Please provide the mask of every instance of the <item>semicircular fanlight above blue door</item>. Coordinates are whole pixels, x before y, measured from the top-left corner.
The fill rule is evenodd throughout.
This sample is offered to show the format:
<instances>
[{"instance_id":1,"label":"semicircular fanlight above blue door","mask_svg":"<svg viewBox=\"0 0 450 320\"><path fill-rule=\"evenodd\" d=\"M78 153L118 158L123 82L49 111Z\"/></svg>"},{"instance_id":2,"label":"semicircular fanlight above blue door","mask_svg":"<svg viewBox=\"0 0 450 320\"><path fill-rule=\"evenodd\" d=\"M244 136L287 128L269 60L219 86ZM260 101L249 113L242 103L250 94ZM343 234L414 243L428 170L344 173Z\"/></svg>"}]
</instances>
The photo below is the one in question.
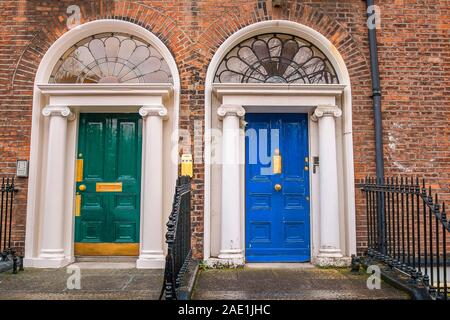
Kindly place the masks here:
<instances>
[{"instance_id":1,"label":"semicircular fanlight above blue door","mask_svg":"<svg viewBox=\"0 0 450 320\"><path fill-rule=\"evenodd\" d=\"M287 83L310 84L336 84L340 82L331 63L328 59L318 48L308 41L292 35L271 33L256 36L242 42L229 51L219 66L216 72L214 81L217 83Z\"/></svg>"}]
</instances>

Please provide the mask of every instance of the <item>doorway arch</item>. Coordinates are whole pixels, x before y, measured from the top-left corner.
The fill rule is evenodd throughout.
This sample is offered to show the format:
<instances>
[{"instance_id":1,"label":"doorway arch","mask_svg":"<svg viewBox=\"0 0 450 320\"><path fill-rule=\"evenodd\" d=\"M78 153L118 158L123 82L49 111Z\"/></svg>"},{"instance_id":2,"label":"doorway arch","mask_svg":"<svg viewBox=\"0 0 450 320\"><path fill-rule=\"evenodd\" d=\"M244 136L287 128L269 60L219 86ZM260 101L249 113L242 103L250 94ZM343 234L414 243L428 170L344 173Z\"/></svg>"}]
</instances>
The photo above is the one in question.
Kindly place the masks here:
<instances>
[{"instance_id":1,"label":"doorway arch","mask_svg":"<svg viewBox=\"0 0 450 320\"><path fill-rule=\"evenodd\" d=\"M59 162L63 167L56 179L63 186L58 194L64 199L62 217L61 243L54 248L43 248L43 240L48 220L44 217L49 210L48 184L50 173L48 156L51 136L49 128L52 116L64 117L69 120L81 112L128 112L138 113L144 118L144 122L167 120L156 135L167 142L163 148L160 140L156 145L161 146L161 159L156 163L164 163L163 175L159 177L157 183L162 183L159 193L151 197L163 207L165 213L156 220L155 236L148 238L143 226L144 214L150 207L141 193L141 221L140 254L137 266L143 268L161 268L164 263L163 233L167 212L170 212L170 196L176 182L178 158L162 162L162 158L171 159L171 146L178 143L171 140L171 133L178 130L180 95L180 78L175 60L166 46L158 37L145 28L130 22L112 19L105 19L88 22L74 28L64 34L52 44L43 57L38 67L34 83L33 98L31 142L25 249L25 265L36 267L60 267L74 261L74 243L75 175L77 120L64 124L66 135L62 144L66 150ZM172 80L162 84L154 81L143 81L143 83L112 83L117 81L99 81L104 83L85 84L73 83L52 83L51 76L61 57L73 46L83 40L97 35L114 33L134 37L143 43L151 45L165 62ZM149 171L154 163L150 161L148 156L156 151L147 149L155 145L143 136L142 192L153 182L146 178L153 175ZM149 130L144 124L144 133ZM145 245L150 240L156 243Z\"/></svg>"},{"instance_id":2,"label":"doorway arch","mask_svg":"<svg viewBox=\"0 0 450 320\"><path fill-rule=\"evenodd\" d=\"M213 147L211 141L211 130L221 129L216 111L222 105L240 106L252 112L263 112L264 107L270 106L282 108L291 107L293 102L304 106L296 112L307 112L312 115L315 107L321 104L329 105L329 101L342 112L342 120L337 122L338 171L339 213L340 226L339 235L343 259L322 259L318 264L333 264L348 263L349 258L356 250L355 200L352 126L352 102L350 77L345 62L334 45L327 38L317 31L307 26L295 22L282 20L274 20L255 23L239 30L226 39L215 53L208 67L205 84L205 196L204 231L204 258L212 264L218 262L233 263L243 263L238 259L217 259L220 251L220 233L222 233L220 219L223 193L220 188L221 180L220 170L212 162ZM294 36L309 42L324 54L334 69L339 80L339 85L309 84L234 84L230 83L222 84L215 83L216 73L225 56L236 46L250 38L269 33L280 33ZM319 255L320 239L319 215L320 199L316 197L320 186L317 178L311 177L311 190L316 196L312 198L311 208L312 224L312 253L313 259ZM241 247L243 249L245 216L242 171L240 181L236 186L241 189L239 198L240 224L239 228ZM310 152L318 152L317 141L310 141ZM311 129L316 130L315 124L311 122ZM331 100L322 99L329 97ZM220 148L220 144L214 146Z\"/></svg>"}]
</instances>

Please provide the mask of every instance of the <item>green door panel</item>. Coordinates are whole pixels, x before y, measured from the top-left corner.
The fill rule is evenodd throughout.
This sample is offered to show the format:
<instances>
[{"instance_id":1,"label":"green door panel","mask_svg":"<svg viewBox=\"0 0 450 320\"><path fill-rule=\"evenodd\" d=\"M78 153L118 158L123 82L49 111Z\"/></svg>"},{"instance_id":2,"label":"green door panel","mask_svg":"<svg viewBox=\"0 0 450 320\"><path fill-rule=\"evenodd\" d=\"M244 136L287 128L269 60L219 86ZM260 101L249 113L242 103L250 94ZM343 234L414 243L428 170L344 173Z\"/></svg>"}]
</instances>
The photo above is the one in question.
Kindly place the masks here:
<instances>
[{"instance_id":1,"label":"green door panel","mask_svg":"<svg viewBox=\"0 0 450 320\"><path fill-rule=\"evenodd\" d=\"M83 159L83 180L77 183L77 194L81 194L81 206L80 215L76 217L75 242L88 243L139 243L140 215L141 164L142 122L138 114L99 114L87 113L80 116L78 147L78 159ZM122 192L96 192L96 185L100 182L114 183L122 182ZM80 185L86 185L86 191L79 191Z\"/></svg>"}]
</instances>

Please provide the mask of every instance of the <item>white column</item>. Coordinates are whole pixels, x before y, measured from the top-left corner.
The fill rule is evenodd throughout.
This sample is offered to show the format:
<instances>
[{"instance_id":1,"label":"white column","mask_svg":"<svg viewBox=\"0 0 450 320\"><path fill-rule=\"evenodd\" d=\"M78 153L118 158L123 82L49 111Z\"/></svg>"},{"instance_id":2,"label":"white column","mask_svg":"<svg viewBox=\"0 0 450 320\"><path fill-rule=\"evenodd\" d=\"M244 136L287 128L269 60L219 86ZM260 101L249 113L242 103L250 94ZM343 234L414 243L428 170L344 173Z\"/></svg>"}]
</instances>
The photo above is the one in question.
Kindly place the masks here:
<instances>
[{"instance_id":1,"label":"white column","mask_svg":"<svg viewBox=\"0 0 450 320\"><path fill-rule=\"evenodd\" d=\"M241 106L227 105L223 105L217 110L219 117L223 120L222 143L222 178L221 215L221 248L219 258L225 264L239 265L244 263L241 236L241 230L240 199L241 195L240 180L239 146L240 144L240 118L245 115L245 109Z\"/></svg>"},{"instance_id":2,"label":"white column","mask_svg":"<svg viewBox=\"0 0 450 320\"><path fill-rule=\"evenodd\" d=\"M155 106L144 106L138 111L144 120L144 139L142 182L142 192L141 232L140 254L137 263L137 268L163 268L165 263L165 257L163 251L163 238L164 234L163 207L163 121L167 116L167 109L161 105Z\"/></svg>"},{"instance_id":3,"label":"white column","mask_svg":"<svg viewBox=\"0 0 450 320\"><path fill-rule=\"evenodd\" d=\"M342 258L343 256L341 252L340 243L338 180L336 142L335 118L342 116L342 112L337 106L318 106L315 110L312 116L312 121L318 121L319 137L319 150L320 164L319 168L320 198L320 216L319 220L320 228L320 246L318 256L314 259L316 264L324 266L331 265L339 265L345 263Z\"/></svg>"},{"instance_id":4,"label":"white column","mask_svg":"<svg viewBox=\"0 0 450 320\"><path fill-rule=\"evenodd\" d=\"M48 148L47 155L47 162L45 182L45 189L43 223L41 237L41 247L38 258L36 262L38 267L47 267L52 268L61 267L71 262L65 257L64 242L64 210L66 209L64 203L65 178L66 146L67 120L74 120L74 115L67 106L47 106L42 110L42 114L49 118Z\"/></svg>"}]
</instances>

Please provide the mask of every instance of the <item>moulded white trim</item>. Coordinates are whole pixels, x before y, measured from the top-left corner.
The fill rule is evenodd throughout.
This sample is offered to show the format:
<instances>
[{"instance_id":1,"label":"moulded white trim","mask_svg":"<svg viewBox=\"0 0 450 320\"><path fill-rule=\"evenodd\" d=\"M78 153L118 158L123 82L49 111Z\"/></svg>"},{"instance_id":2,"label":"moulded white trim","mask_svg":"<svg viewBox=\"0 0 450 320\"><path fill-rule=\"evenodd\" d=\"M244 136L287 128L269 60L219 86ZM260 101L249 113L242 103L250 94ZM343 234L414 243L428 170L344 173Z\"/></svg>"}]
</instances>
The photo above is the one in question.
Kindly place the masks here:
<instances>
[{"instance_id":1,"label":"moulded white trim","mask_svg":"<svg viewBox=\"0 0 450 320\"><path fill-rule=\"evenodd\" d=\"M221 98L225 95L270 95L291 96L306 95L310 94L315 95L332 95L339 96L343 94L346 87L346 85L334 84L307 85L303 84L268 84L260 83L256 84L252 83L246 84L222 83L213 83L213 92L218 96L216 97Z\"/></svg>"},{"instance_id":2,"label":"moulded white trim","mask_svg":"<svg viewBox=\"0 0 450 320\"><path fill-rule=\"evenodd\" d=\"M93 95L100 94L123 95L160 95L166 97L170 95L174 90L173 85L171 84L156 84L91 84L87 85L83 84L39 84L36 86L40 89L41 93L47 96L64 95Z\"/></svg>"}]
</instances>

